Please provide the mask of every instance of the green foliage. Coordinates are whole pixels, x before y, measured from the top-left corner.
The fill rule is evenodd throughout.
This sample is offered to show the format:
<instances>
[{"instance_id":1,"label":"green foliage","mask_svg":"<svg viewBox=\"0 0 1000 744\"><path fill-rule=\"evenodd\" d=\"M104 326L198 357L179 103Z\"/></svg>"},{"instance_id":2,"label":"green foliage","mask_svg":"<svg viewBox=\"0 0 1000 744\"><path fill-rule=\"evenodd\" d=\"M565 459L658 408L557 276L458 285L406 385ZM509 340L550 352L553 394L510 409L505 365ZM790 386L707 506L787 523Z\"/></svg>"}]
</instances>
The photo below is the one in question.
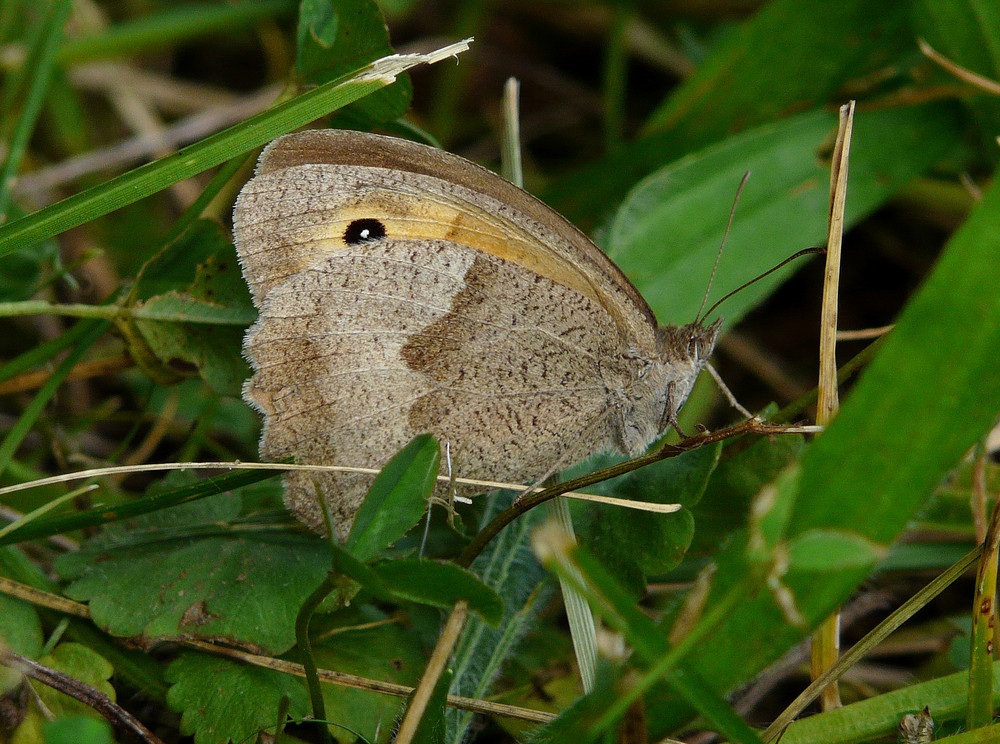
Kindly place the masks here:
<instances>
[{"instance_id":1,"label":"green foliage","mask_svg":"<svg viewBox=\"0 0 1000 744\"><path fill-rule=\"evenodd\" d=\"M371 560L409 531L426 512L428 499L436 483L440 459L440 446L430 435L421 435L414 439L389 462L374 481L362 507L359 511L345 543L346 550L361 561Z\"/></svg>"},{"instance_id":2,"label":"green foliage","mask_svg":"<svg viewBox=\"0 0 1000 744\"><path fill-rule=\"evenodd\" d=\"M155 541L146 536L143 544L113 549L86 550L62 557L59 566L66 577L73 580L66 593L77 600L88 601L94 621L107 633L150 640L191 638L217 639L236 644L245 644L268 653L281 653L294 644L294 621L297 608L321 579L329 566L328 550L322 543L304 536L270 539L234 536L192 540L174 539Z\"/></svg>"},{"instance_id":3,"label":"green foliage","mask_svg":"<svg viewBox=\"0 0 1000 744\"><path fill-rule=\"evenodd\" d=\"M238 353L244 327L255 318L248 291L240 275L238 263L232 243L217 224L201 219L144 265L129 296L128 306L133 312L119 314L119 331L130 344L130 353L153 380L170 384L193 372L199 373L213 390L219 394L236 396L250 369Z\"/></svg>"},{"instance_id":4,"label":"green foliage","mask_svg":"<svg viewBox=\"0 0 1000 744\"><path fill-rule=\"evenodd\" d=\"M396 598L418 602L447 609L460 599L468 601L472 610L480 614L485 621L495 626L500 622L504 610L502 602L496 592L481 583L474 575L448 562L411 559L397 559L376 564L375 570Z\"/></svg>"},{"instance_id":5,"label":"green foliage","mask_svg":"<svg viewBox=\"0 0 1000 744\"><path fill-rule=\"evenodd\" d=\"M321 84L351 73L380 58L393 54L386 25L373 3L347 0L303 0L299 17L296 68L304 81L313 84ZM409 76L403 75L390 85L335 112L330 125L346 128L367 128L375 124L386 124L405 114L413 94Z\"/></svg>"},{"instance_id":6,"label":"green foliage","mask_svg":"<svg viewBox=\"0 0 1000 744\"><path fill-rule=\"evenodd\" d=\"M109 680L113 672L112 665L88 647L78 643L62 643L54 648L50 653L42 655L37 661L42 664L76 679L114 700L116 693ZM100 717L98 713L83 702L72 698L45 686L40 686L37 690L39 696L50 711L57 716L81 715L91 717Z\"/></svg>"},{"instance_id":7,"label":"green foliage","mask_svg":"<svg viewBox=\"0 0 1000 744\"><path fill-rule=\"evenodd\" d=\"M70 2L0 4L0 44L7 52L0 85L0 301L1 487L97 463L254 460L257 423L238 398L247 371L240 342L254 315L228 232L230 208L254 151L277 135L308 125L425 133L476 153L492 152L502 77L522 74L527 183L596 237L664 322L689 322L698 314L741 176L750 171L714 281L713 300L799 250L825 241L834 110L850 96L859 100L850 158L841 310L856 326L893 324L822 436L747 437L697 449L593 487L595 493L683 507L672 515L577 503L578 548L539 528L538 510L518 516L463 570L454 561L477 532L517 504L501 495L424 519L440 464L440 444L418 436L377 476L343 547L304 532L282 510L275 471L152 473L90 479L98 488L0 535L0 575L86 604L89 616L62 623L63 612L0 593L0 650L16 652L85 683L143 715L169 742L191 735L198 744L246 741L287 722L291 739L315 703L301 677L181 645L210 640L302 663L294 621L317 587L334 587L308 625L314 665L380 682L417 685L448 609L465 599L473 610L419 729L418 741L476 741L479 717L446 705L445 694L508 700L560 714L535 730L496 715L482 740L553 742L656 741L700 727L744 743L762 740L731 696L799 644L834 609L874 584L901 594L967 552L975 538L970 498L1000 488L996 464L962 462L995 424L1000 406L1000 191L995 182L1000 102L924 59L917 38L984 79L1000 79L1000 12L991 0L821 1L769 0L748 16L686 15L672 4L587 2L587 36L559 4L542 3L536 17L502 3L468 3L451 19L427 2L382 3L390 28L373 0L170 4L162 0L116 9L105 27L66 23ZM912 630L942 649L880 687L844 688L852 704L795 722L782 742L858 742L887 738L902 714L928 707L947 733L961 729L970 686L1000 704L998 665L968 665L968 643L949 644L941 628L968 628L975 587L957 584L950 602ZM734 358L804 393L812 375L817 315L793 296L812 278L795 262L736 295L714 312L737 332L718 357L754 395ZM33 177L119 137L132 93L174 133L176 118L264 83L266 77L289 86L268 110L176 141L175 152L143 165L101 165L53 186L21 190ZM558 604L531 547L532 537L548 568L579 589L628 649L599 660L594 690L581 695ZM332 737L389 742L406 697L325 683L320 690ZM33 680L30 684L58 719L44 727L40 709L28 706L10 741L111 741L92 709ZM462 36L477 29L475 52L408 78L409 58L372 70L398 44L429 51L432 37ZM199 92L149 77L95 106L109 81L83 90L81 62L111 62L126 70L197 79ZM4 507L29 512L77 485L51 484L45 490L0 495ZM700 386L687 408L703 423L727 421ZM778 384L753 403L772 413L792 398ZM91 377L86 364L124 359L137 369ZM567 478L621 461L601 455L562 475ZM14 696L23 678L5 668L0 691ZM997 736L984 725L966 736ZM768 712L788 702L775 693Z\"/></svg>"},{"instance_id":8,"label":"green foliage","mask_svg":"<svg viewBox=\"0 0 1000 744\"><path fill-rule=\"evenodd\" d=\"M691 510L699 501L711 476L717 467L722 446L718 444L704 447L606 481L588 490L623 499L662 504L680 504L682 508L674 513L660 514L596 504L581 510L579 522L584 542L613 570L618 578L638 597L645 593L648 575L663 574L677 567L690 546L694 533L695 523ZM600 454L574 469L570 475L577 471L588 472L625 459Z\"/></svg>"},{"instance_id":9,"label":"green foliage","mask_svg":"<svg viewBox=\"0 0 1000 744\"><path fill-rule=\"evenodd\" d=\"M633 187L613 216L604 243L605 250L632 279L659 317L679 322L696 317L719 245L722 241L736 188L745 172L751 174L737 204L737 217L727 238L726 252L715 276L715 287L734 288L758 276L799 250L825 242L828 197L829 164L816 157L816 149L835 132L836 117L822 110L812 110L736 135L658 169ZM854 130L850 168L850 188L846 220L855 223L928 168L960 151L962 140L957 108L946 103L875 112L859 116ZM729 299L718 311L728 325L736 323L787 280L799 266L790 264Z\"/></svg>"},{"instance_id":10,"label":"green foliage","mask_svg":"<svg viewBox=\"0 0 1000 744\"><path fill-rule=\"evenodd\" d=\"M180 730L186 735L193 735L196 744L220 744L244 741L267 729L272 729L278 722L278 711L285 697L289 702L288 713L291 718L300 718L307 714L308 703L304 688L294 678L276 671L259 668L204 654L185 652L174 660L167 671L167 679L172 685L166 699L172 709L182 714Z\"/></svg>"},{"instance_id":11,"label":"green foliage","mask_svg":"<svg viewBox=\"0 0 1000 744\"><path fill-rule=\"evenodd\" d=\"M416 685L426 662L425 650L413 633L370 606L351 608L317 618L314 622L315 634L320 640L313 647L317 664L321 667L367 678L384 680L410 686ZM356 732L370 741L385 741L390 741L394 722L403 700L386 695L374 695L370 691L335 685L323 685L323 694L328 720L337 722L338 726L332 733L350 741L350 732Z\"/></svg>"},{"instance_id":12,"label":"green foliage","mask_svg":"<svg viewBox=\"0 0 1000 744\"><path fill-rule=\"evenodd\" d=\"M496 591L503 603L503 617L499 626L493 627L481 618L471 617L454 652L451 668L454 674L450 693L475 698L485 697L522 639L535 626L543 601L549 593L543 583L544 573L533 556L528 545L528 536L538 525L541 517L536 509L505 528L472 564L470 570ZM455 742L464 740L475 716L469 712L449 708L446 712L446 741ZM481 524L510 506L510 499L495 494L484 512Z\"/></svg>"},{"instance_id":13,"label":"green foliage","mask_svg":"<svg viewBox=\"0 0 1000 744\"><path fill-rule=\"evenodd\" d=\"M112 744L113 740L111 728L107 722L83 716L68 716L46 723L43 730L45 744Z\"/></svg>"}]
</instances>

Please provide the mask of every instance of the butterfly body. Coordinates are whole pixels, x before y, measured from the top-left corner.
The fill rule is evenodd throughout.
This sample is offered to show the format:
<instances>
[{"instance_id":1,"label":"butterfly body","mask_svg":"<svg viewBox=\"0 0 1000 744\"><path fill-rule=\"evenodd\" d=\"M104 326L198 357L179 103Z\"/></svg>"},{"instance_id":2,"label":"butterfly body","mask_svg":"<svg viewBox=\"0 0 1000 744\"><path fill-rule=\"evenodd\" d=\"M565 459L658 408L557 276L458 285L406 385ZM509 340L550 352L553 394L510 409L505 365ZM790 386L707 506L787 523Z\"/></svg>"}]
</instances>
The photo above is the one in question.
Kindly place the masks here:
<instances>
[{"instance_id":1,"label":"butterfly body","mask_svg":"<svg viewBox=\"0 0 1000 744\"><path fill-rule=\"evenodd\" d=\"M447 446L453 472L460 477L525 483L605 449L638 454L671 423L714 344L717 326L657 327L651 311L633 286L593 243L547 206L490 172L453 155L390 137L328 130L293 134L277 140L262 153L256 175L242 191L234 213L234 232L242 267L261 317L246 334L245 351L255 371L244 387L244 397L264 415L261 455L271 459L293 456L298 462L380 467L414 435L429 431ZM339 534L344 537L370 483L369 476L294 472L285 476L286 502L310 527L323 530L318 495L326 499Z\"/></svg>"}]
</instances>

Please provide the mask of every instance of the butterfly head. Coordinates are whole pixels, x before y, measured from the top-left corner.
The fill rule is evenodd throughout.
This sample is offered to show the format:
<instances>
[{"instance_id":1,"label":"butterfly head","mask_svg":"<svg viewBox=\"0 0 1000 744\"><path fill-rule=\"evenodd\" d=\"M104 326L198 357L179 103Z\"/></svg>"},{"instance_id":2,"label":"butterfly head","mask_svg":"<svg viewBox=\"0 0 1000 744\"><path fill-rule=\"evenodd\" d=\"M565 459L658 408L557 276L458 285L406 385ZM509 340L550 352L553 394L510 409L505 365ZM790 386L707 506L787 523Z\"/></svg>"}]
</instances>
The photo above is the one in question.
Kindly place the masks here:
<instances>
[{"instance_id":1,"label":"butterfly head","mask_svg":"<svg viewBox=\"0 0 1000 744\"><path fill-rule=\"evenodd\" d=\"M682 326L663 326L657 329L657 343L658 349L665 363L691 367L695 374L701 369L713 353L716 341L722 322L721 318L708 325L698 321Z\"/></svg>"}]
</instances>

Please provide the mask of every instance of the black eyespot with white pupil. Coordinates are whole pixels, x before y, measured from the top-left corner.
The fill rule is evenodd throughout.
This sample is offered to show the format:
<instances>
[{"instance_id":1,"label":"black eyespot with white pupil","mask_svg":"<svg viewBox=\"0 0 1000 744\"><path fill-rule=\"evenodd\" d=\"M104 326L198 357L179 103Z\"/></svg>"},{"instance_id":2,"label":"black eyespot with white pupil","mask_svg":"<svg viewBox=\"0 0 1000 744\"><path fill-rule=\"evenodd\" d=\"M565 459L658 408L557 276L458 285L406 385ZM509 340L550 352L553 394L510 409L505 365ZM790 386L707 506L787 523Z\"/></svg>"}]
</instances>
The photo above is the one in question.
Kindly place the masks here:
<instances>
[{"instance_id":1,"label":"black eyespot with white pupil","mask_svg":"<svg viewBox=\"0 0 1000 744\"><path fill-rule=\"evenodd\" d=\"M352 245L380 240L386 236L386 229L384 223L376 219L370 218L365 218L352 221L347 227L344 233L344 240L348 245Z\"/></svg>"}]
</instances>

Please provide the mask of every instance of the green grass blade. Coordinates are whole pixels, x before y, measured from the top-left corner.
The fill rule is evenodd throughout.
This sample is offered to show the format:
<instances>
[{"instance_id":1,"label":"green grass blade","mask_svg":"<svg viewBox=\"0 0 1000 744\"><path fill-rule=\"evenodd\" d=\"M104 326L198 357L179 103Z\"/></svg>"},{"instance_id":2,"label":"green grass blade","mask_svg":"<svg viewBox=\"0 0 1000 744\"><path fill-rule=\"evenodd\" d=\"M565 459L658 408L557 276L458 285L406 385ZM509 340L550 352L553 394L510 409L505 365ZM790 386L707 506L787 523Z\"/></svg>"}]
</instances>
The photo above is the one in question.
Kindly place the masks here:
<instances>
[{"instance_id":1,"label":"green grass blade","mask_svg":"<svg viewBox=\"0 0 1000 744\"><path fill-rule=\"evenodd\" d=\"M50 7L35 44L29 53L24 70L30 77L23 109L18 117L3 163L0 167L0 220L6 214L10 205L12 183L43 105L54 72L56 51L63 35L63 29L72 4L70 0L57 0Z\"/></svg>"},{"instance_id":2,"label":"green grass blade","mask_svg":"<svg viewBox=\"0 0 1000 744\"><path fill-rule=\"evenodd\" d=\"M246 470L202 479L192 484L182 486L125 503L102 505L74 514L36 520L4 536L0 541L0 546L101 525L153 512L270 479L279 476L281 471L267 470Z\"/></svg>"},{"instance_id":3,"label":"green grass blade","mask_svg":"<svg viewBox=\"0 0 1000 744\"><path fill-rule=\"evenodd\" d=\"M464 51L468 44L460 43L425 55L393 55L376 61L357 72L313 89L206 139L38 211L0 228L0 257L132 203L262 145L282 134L291 131L388 85L401 73L417 64L432 63Z\"/></svg>"}]
</instances>

